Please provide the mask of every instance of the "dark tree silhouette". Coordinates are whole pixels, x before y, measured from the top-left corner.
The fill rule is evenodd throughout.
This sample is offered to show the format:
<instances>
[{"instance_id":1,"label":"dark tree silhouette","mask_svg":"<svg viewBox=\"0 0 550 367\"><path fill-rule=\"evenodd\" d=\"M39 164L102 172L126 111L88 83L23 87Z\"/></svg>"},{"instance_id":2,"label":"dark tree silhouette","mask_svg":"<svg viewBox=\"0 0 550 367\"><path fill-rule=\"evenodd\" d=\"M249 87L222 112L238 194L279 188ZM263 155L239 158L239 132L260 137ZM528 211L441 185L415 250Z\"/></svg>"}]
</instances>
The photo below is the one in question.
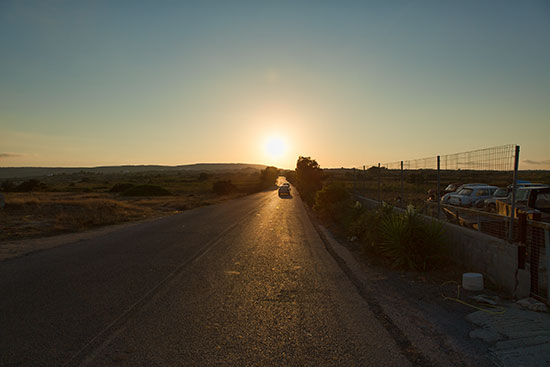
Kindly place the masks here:
<instances>
[{"instance_id":1,"label":"dark tree silhouette","mask_svg":"<svg viewBox=\"0 0 550 367\"><path fill-rule=\"evenodd\" d=\"M268 188L274 186L276 180L279 175L279 169L275 167L271 166L269 166L262 170L260 176L261 188L263 189Z\"/></svg>"},{"instance_id":2,"label":"dark tree silhouette","mask_svg":"<svg viewBox=\"0 0 550 367\"><path fill-rule=\"evenodd\" d=\"M318 163L309 157L300 156L298 159L296 169L296 179L297 187L302 197L310 207L314 204L316 192L322 188L323 172Z\"/></svg>"}]
</instances>

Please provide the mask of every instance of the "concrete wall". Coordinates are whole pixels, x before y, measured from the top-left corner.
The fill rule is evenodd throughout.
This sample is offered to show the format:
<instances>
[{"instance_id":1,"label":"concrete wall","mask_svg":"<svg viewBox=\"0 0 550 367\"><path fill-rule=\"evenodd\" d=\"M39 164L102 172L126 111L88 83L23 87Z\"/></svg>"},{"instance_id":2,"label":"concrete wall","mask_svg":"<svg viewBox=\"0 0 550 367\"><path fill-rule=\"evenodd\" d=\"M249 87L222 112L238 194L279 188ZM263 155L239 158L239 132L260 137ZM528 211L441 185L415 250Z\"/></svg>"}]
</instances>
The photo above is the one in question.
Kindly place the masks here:
<instances>
[{"instance_id":1,"label":"concrete wall","mask_svg":"<svg viewBox=\"0 0 550 367\"><path fill-rule=\"evenodd\" d=\"M483 274L485 278L511 295L518 298L528 297L530 285L529 265L523 270L517 269L518 263L518 251L517 246L506 241L474 230L449 223L443 222L444 229L451 248L451 252L454 260L465 267L470 272L475 272ZM358 196L356 198L364 205L369 208L373 208L379 205L378 201ZM426 220L434 220L434 218L425 216ZM394 208L400 211L403 209Z\"/></svg>"},{"instance_id":2,"label":"concrete wall","mask_svg":"<svg viewBox=\"0 0 550 367\"><path fill-rule=\"evenodd\" d=\"M518 247L506 241L471 229L448 223L444 223L444 228L451 247L452 256L454 260L466 267L468 271L482 273L484 277L501 288L509 294L519 298L529 297L530 279L529 269L528 266L522 270L518 269Z\"/></svg>"}]
</instances>

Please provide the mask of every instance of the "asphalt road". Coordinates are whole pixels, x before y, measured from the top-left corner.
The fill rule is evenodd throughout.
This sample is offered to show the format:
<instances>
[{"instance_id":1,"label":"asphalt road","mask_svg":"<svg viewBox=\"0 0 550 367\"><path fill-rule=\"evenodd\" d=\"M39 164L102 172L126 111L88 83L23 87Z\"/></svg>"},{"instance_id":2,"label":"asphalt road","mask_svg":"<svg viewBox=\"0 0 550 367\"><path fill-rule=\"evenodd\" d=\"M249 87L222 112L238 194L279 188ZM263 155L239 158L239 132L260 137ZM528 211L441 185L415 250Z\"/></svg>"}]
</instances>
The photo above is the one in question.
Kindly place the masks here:
<instances>
[{"instance_id":1,"label":"asphalt road","mask_svg":"<svg viewBox=\"0 0 550 367\"><path fill-rule=\"evenodd\" d=\"M408 362L384 327L377 321L367 304L328 252L309 219L301 201L293 190L294 198L279 198L276 191L264 192L212 206L195 209L154 221L123 228L114 232L0 263L0 365L147 365L218 365L407 366Z\"/></svg>"}]
</instances>

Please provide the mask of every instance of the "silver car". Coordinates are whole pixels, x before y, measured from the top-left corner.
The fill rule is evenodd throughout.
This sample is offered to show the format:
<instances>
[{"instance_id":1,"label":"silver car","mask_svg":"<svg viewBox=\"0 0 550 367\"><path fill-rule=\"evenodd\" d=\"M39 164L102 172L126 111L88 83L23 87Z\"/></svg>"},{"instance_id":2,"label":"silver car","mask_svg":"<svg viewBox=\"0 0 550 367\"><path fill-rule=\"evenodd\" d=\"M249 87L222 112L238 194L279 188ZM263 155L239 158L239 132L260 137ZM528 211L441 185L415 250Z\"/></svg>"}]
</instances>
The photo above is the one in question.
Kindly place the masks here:
<instances>
[{"instance_id":1,"label":"silver car","mask_svg":"<svg viewBox=\"0 0 550 367\"><path fill-rule=\"evenodd\" d=\"M498 187L494 186L485 185L483 186L471 186L461 189L458 193L450 195L449 202L450 204L454 205L467 207L471 206L475 206L478 201L482 201L486 199L491 197Z\"/></svg>"}]
</instances>

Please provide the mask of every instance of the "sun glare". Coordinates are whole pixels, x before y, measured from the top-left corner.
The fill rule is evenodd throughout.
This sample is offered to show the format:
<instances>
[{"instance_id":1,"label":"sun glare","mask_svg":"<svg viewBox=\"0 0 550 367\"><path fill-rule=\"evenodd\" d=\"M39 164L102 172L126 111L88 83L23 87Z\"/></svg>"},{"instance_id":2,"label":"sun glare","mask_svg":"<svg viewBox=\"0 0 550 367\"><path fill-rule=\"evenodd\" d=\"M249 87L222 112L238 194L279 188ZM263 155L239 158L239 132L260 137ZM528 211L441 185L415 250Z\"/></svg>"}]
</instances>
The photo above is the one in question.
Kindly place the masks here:
<instances>
[{"instance_id":1,"label":"sun glare","mask_svg":"<svg viewBox=\"0 0 550 367\"><path fill-rule=\"evenodd\" d=\"M276 136L271 136L267 141L265 147L266 154L273 160L278 159L282 157L286 151L287 147L285 140L283 138Z\"/></svg>"}]
</instances>

